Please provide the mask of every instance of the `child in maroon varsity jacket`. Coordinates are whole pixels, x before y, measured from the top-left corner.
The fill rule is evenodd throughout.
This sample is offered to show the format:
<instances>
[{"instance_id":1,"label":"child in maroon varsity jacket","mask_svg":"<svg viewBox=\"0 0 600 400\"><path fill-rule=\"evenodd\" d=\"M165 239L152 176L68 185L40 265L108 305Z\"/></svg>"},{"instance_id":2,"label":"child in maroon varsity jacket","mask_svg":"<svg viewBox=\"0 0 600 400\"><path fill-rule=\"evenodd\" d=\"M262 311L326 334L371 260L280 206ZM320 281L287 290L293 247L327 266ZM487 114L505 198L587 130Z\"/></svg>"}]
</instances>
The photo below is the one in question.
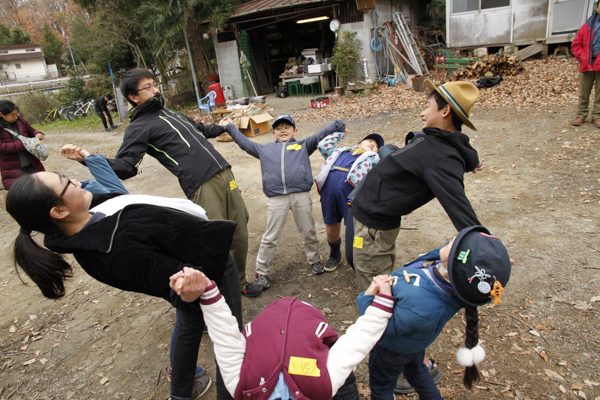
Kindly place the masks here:
<instances>
[{"instance_id":1,"label":"child in maroon varsity jacket","mask_svg":"<svg viewBox=\"0 0 600 400\"><path fill-rule=\"evenodd\" d=\"M347 329L347 333L339 338L320 311L310 304L293 297L282 298L270 304L239 333L235 319L215 284L199 271L187 267L170 278L171 288L177 292L185 302L193 302L199 298L210 337L214 344L214 351L226 388L235 399L267 399L271 398L324 400L331 399L344 384L355 366L360 363L383 334L393 309L393 303L388 276L377 276L367 291L374 296L373 303L357 321Z\"/></svg>"}]
</instances>

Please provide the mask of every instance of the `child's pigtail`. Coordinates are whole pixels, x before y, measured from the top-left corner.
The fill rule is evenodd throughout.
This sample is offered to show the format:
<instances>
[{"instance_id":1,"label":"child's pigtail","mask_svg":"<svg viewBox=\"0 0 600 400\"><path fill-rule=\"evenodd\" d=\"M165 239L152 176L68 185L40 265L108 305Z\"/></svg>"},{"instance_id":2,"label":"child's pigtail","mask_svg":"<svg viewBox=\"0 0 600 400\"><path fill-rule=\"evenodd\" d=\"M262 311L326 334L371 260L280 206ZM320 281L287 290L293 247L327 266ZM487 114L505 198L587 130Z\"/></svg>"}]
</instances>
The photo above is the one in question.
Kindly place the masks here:
<instances>
[{"instance_id":1,"label":"child's pigtail","mask_svg":"<svg viewBox=\"0 0 600 400\"><path fill-rule=\"evenodd\" d=\"M471 389L474 382L478 382L480 378L479 372L476 365L484 360L485 356L485 350L478 344L479 340L478 326L479 320L477 307L469 305L465 305L466 330L465 347L458 350L457 355L457 360L462 366L466 367L463 383L466 388Z\"/></svg>"}]
</instances>

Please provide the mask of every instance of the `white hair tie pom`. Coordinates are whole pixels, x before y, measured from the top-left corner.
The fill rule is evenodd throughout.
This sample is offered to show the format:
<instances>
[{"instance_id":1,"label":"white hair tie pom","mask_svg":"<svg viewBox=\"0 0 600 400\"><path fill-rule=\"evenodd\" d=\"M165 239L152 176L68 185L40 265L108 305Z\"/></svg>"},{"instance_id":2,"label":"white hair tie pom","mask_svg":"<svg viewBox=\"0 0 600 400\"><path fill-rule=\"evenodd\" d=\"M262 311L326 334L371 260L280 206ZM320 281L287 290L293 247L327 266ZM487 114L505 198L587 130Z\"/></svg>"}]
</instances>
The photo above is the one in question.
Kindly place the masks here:
<instances>
[{"instance_id":1,"label":"white hair tie pom","mask_svg":"<svg viewBox=\"0 0 600 400\"><path fill-rule=\"evenodd\" d=\"M463 348L465 347L459 349L456 355L457 359L457 362L461 365L465 367L470 367L477 364L481 363L485 358L485 352L483 348L479 344L471 349Z\"/></svg>"},{"instance_id":2,"label":"white hair tie pom","mask_svg":"<svg viewBox=\"0 0 600 400\"><path fill-rule=\"evenodd\" d=\"M485 350L479 344L470 350L473 355L473 363L477 365L478 364L482 362L485 358Z\"/></svg>"}]
</instances>

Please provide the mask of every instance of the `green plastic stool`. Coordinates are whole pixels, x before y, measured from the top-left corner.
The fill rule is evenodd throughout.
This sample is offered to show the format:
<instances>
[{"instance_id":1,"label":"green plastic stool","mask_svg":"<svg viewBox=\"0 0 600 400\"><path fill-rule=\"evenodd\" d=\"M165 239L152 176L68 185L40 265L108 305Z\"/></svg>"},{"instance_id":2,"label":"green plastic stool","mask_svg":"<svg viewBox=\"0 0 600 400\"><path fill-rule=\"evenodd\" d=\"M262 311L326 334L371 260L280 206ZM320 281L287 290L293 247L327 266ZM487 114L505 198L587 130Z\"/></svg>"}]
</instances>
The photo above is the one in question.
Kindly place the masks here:
<instances>
[{"instance_id":1,"label":"green plastic stool","mask_svg":"<svg viewBox=\"0 0 600 400\"><path fill-rule=\"evenodd\" d=\"M306 84L302 84L303 99L306 93L307 95L309 90L310 90L311 96L314 97L319 87L320 89L320 83L318 82L313 82L315 83Z\"/></svg>"},{"instance_id":2,"label":"green plastic stool","mask_svg":"<svg viewBox=\"0 0 600 400\"><path fill-rule=\"evenodd\" d=\"M295 80L297 81L288 81L287 83L289 96L291 97L294 93L295 94L297 98L302 88L299 80Z\"/></svg>"}]
</instances>

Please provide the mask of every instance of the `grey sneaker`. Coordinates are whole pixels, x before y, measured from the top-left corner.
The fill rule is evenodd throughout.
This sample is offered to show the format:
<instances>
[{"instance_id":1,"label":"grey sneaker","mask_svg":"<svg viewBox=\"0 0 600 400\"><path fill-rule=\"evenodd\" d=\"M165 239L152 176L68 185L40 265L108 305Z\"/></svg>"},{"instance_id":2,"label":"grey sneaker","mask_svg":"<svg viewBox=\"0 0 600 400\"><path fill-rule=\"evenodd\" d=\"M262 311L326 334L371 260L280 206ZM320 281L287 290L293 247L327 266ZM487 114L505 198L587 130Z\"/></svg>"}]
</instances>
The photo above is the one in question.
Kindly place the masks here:
<instances>
[{"instance_id":1,"label":"grey sneaker","mask_svg":"<svg viewBox=\"0 0 600 400\"><path fill-rule=\"evenodd\" d=\"M255 273L256 283L256 285L261 286L263 290L269 288L270 284L268 280L266 275L262 275L257 273Z\"/></svg>"},{"instance_id":2,"label":"grey sneaker","mask_svg":"<svg viewBox=\"0 0 600 400\"><path fill-rule=\"evenodd\" d=\"M341 252L339 255L335 256L331 256L324 267L324 271L329 272L331 272L335 270L339 265L342 261L342 257Z\"/></svg>"},{"instance_id":3,"label":"grey sneaker","mask_svg":"<svg viewBox=\"0 0 600 400\"><path fill-rule=\"evenodd\" d=\"M394 390L395 393L403 394L407 394L415 392L415 390L405 378L403 373L399 378L397 382L396 388ZM442 375L440 369L439 371L438 365L432 358L430 360L432 364L429 370L430 374L433 379L435 384L439 383L442 379Z\"/></svg>"},{"instance_id":4,"label":"grey sneaker","mask_svg":"<svg viewBox=\"0 0 600 400\"><path fill-rule=\"evenodd\" d=\"M209 389L212 381L210 377L205 375L195 380L194 381L191 399L196 400L203 396Z\"/></svg>"},{"instance_id":5,"label":"grey sneaker","mask_svg":"<svg viewBox=\"0 0 600 400\"><path fill-rule=\"evenodd\" d=\"M313 273L316 274L320 274L324 272L324 266L320 263L322 262L318 262L311 265Z\"/></svg>"}]
</instances>

